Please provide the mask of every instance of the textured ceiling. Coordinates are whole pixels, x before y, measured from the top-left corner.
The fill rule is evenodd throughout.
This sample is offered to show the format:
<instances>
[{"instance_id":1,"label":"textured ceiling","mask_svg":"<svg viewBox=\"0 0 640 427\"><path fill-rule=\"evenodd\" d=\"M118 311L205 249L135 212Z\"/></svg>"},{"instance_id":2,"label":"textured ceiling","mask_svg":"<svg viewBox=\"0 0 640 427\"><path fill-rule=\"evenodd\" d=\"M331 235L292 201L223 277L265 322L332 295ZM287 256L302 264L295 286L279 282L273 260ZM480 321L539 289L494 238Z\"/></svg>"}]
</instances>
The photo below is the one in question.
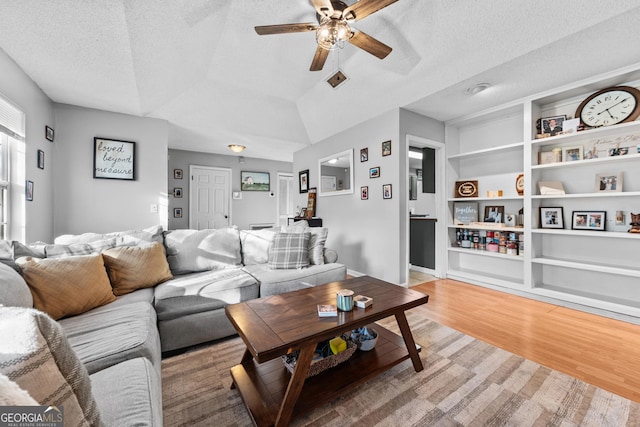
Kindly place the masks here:
<instances>
[{"instance_id":1,"label":"textured ceiling","mask_svg":"<svg viewBox=\"0 0 640 427\"><path fill-rule=\"evenodd\" d=\"M163 119L170 123L169 147L232 155L226 145L236 143L248 146L244 156L291 161L293 152L393 108L404 107L442 121L640 61L640 4L637 0L597 2L578 0L538 0L401 0L357 23L357 28L393 47L393 52L382 61L348 44L339 54L332 52L322 72L307 71L316 47L313 33L258 36L252 28L257 25L315 21L315 12L309 0L176 0L172 1L148 0L0 0L0 47L56 102ZM325 81L339 67L350 79L334 90ZM470 98L464 89L480 82L492 83L491 89Z\"/></svg>"}]
</instances>

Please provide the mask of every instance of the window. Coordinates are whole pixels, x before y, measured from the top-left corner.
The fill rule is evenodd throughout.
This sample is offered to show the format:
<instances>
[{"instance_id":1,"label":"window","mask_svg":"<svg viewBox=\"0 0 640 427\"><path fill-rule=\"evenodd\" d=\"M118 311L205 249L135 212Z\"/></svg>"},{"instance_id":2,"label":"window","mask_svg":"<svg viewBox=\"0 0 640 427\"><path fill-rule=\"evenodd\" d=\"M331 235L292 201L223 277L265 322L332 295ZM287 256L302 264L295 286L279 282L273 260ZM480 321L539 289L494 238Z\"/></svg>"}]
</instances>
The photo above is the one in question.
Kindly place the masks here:
<instances>
[{"instance_id":1,"label":"window","mask_svg":"<svg viewBox=\"0 0 640 427\"><path fill-rule=\"evenodd\" d=\"M5 98L0 95L0 239L6 239L8 236L8 232L10 224L10 205L12 198L10 193L11 185L11 155L15 145L25 140L25 114L21 111Z\"/></svg>"}]
</instances>

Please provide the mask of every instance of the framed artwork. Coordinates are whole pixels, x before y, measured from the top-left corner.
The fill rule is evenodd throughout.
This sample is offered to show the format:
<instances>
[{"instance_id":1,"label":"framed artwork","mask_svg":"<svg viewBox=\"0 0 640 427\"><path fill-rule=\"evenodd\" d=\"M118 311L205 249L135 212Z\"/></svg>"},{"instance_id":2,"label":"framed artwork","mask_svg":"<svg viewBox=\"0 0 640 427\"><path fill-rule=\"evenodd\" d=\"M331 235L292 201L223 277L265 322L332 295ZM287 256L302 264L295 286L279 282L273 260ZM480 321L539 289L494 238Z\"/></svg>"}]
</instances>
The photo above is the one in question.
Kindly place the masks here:
<instances>
[{"instance_id":1,"label":"framed artwork","mask_svg":"<svg viewBox=\"0 0 640 427\"><path fill-rule=\"evenodd\" d=\"M417 179L418 181L422 181L423 176L422 169L417 169L416 171Z\"/></svg>"},{"instance_id":2,"label":"framed artwork","mask_svg":"<svg viewBox=\"0 0 640 427\"><path fill-rule=\"evenodd\" d=\"M516 225L516 215L512 213L506 213L504 217L504 223L506 227L515 227Z\"/></svg>"},{"instance_id":3,"label":"framed artwork","mask_svg":"<svg viewBox=\"0 0 640 427\"><path fill-rule=\"evenodd\" d=\"M542 118L540 120L540 129L542 134L549 134L552 136L562 133L562 126L565 119L566 121L566 115L562 115L560 116L554 116Z\"/></svg>"},{"instance_id":4,"label":"framed artwork","mask_svg":"<svg viewBox=\"0 0 640 427\"><path fill-rule=\"evenodd\" d=\"M369 169L369 177L372 178L376 178L380 177L380 173L381 173L380 167L374 167Z\"/></svg>"},{"instance_id":5,"label":"framed artwork","mask_svg":"<svg viewBox=\"0 0 640 427\"><path fill-rule=\"evenodd\" d=\"M454 225L467 225L473 222L477 222L479 213L478 208L478 202L454 202Z\"/></svg>"},{"instance_id":6,"label":"framed artwork","mask_svg":"<svg viewBox=\"0 0 640 427\"><path fill-rule=\"evenodd\" d=\"M178 188L174 188L173 193L174 197L177 198L182 198L182 188L176 187Z\"/></svg>"},{"instance_id":7,"label":"framed artwork","mask_svg":"<svg viewBox=\"0 0 640 427\"><path fill-rule=\"evenodd\" d=\"M45 167L45 154L43 150L38 150L37 153L37 165L39 169L44 169Z\"/></svg>"},{"instance_id":8,"label":"framed artwork","mask_svg":"<svg viewBox=\"0 0 640 427\"><path fill-rule=\"evenodd\" d=\"M583 160L583 146L576 146L574 147L564 147L562 150L562 161L565 162Z\"/></svg>"},{"instance_id":9,"label":"framed artwork","mask_svg":"<svg viewBox=\"0 0 640 427\"><path fill-rule=\"evenodd\" d=\"M135 143L130 141L116 140L94 137L94 160L93 164L94 168L93 177L103 179L135 180Z\"/></svg>"},{"instance_id":10,"label":"framed artwork","mask_svg":"<svg viewBox=\"0 0 640 427\"><path fill-rule=\"evenodd\" d=\"M307 193L309 188L309 169L302 171L299 172L299 193Z\"/></svg>"},{"instance_id":11,"label":"framed artwork","mask_svg":"<svg viewBox=\"0 0 640 427\"><path fill-rule=\"evenodd\" d=\"M391 140L383 142L382 143L382 156L387 156L391 155Z\"/></svg>"},{"instance_id":12,"label":"framed artwork","mask_svg":"<svg viewBox=\"0 0 640 427\"><path fill-rule=\"evenodd\" d=\"M269 172L263 172L241 171L241 191L270 191L270 176Z\"/></svg>"},{"instance_id":13,"label":"framed artwork","mask_svg":"<svg viewBox=\"0 0 640 427\"><path fill-rule=\"evenodd\" d=\"M368 161L368 148L362 148L360 151L360 160L361 162L365 162Z\"/></svg>"},{"instance_id":14,"label":"framed artwork","mask_svg":"<svg viewBox=\"0 0 640 427\"><path fill-rule=\"evenodd\" d=\"M53 142L54 140L54 129L48 126L45 126L45 138L50 141Z\"/></svg>"},{"instance_id":15,"label":"framed artwork","mask_svg":"<svg viewBox=\"0 0 640 427\"><path fill-rule=\"evenodd\" d=\"M173 214L174 218L182 218L183 214L182 213L182 208L174 208L174 212Z\"/></svg>"},{"instance_id":16,"label":"framed artwork","mask_svg":"<svg viewBox=\"0 0 640 427\"><path fill-rule=\"evenodd\" d=\"M383 190L383 199L391 199L392 197L392 184L386 184L382 186Z\"/></svg>"},{"instance_id":17,"label":"framed artwork","mask_svg":"<svg viewBox=\"0 0 640 427\"><path fill-rule=\"evenodd\" d=\"M540 207L540 228L559 229L564 229L563 212L563 207Z\"/></svg>"},{"instance_id":18,"label":"framed artwork","mask_svg":"<svg viewBox=\"0 0 640 427\"><path fill-rule=\"evenodd\" d=\"M174 169L174 179L183 179L183 170L181 169Z\"/></svg>"},{"instance_id":19,"label":"framed artwork","mask_svg":"<svg viewBox=\"0 0 640 427\"><path fill-rule=\"evenodd\" d=\"M485 222L498 223L502 223L504 216L504 206L485 206L484 211L484 217L483 221Z\"/></svg>"},{"instance_id":20,"label":"framed artwork","mask_svg":"<svg viewBox=\"0 0 640 427\"><path fill-rule=\"evenodd\" d=\"M364 186L362 187L361 188L361 200L368 200L368 186Z\"/></svg>"},{"instance_id":21,"label":"framed artwork","mask_svg":"<svg viewBox=\"0 0 640 427\"><path fill-rule=\"evenodd\" d=\"M622 172L615 174L610 174L602 173L596 174L596 178L595 187L596 192L621 192L623 184L623 176Z\"/></svg>"},{"instance_id":22,"label":"framed artwork","mask_svg":"<svg viewBox=\"0 0 640 427\"><path fill-rule=\"evenodd\" d=\"M478 180L471 180L469 181L455 181L455 192L454 197L459 198L478 197Z\"/></svg>"},{"instance_id":23,"label":"framed artwork","mask_svg":"<svg viewBox=\"0 0 640 427\"><path fill-rule=\"evenodd\" d=\"M577 230L586 230L605 231L606 211L573 211L572 216L572 229Z\"/></svg>"},{"instance_id":24,"label":"framed artwork","mask_svg":"<svg viewBox=\"0 0 640 427\"><path fill-rule=\"evenodd\" d=\"M34 185L33 181L31 181L27 180L26 183L25 192L26 200L29 201L33 201Z\"/></svg>"},{"instance_id":25,"label":"framed artwork","mask_svg":"<svg viewBox=\"0 0 640 427\"><path fill-rule=\"evenodd\" d=\"M298 218L306 218L307 214L307 208L301 208L300 212L298 214Z\"/></svg>"}]
</instances>

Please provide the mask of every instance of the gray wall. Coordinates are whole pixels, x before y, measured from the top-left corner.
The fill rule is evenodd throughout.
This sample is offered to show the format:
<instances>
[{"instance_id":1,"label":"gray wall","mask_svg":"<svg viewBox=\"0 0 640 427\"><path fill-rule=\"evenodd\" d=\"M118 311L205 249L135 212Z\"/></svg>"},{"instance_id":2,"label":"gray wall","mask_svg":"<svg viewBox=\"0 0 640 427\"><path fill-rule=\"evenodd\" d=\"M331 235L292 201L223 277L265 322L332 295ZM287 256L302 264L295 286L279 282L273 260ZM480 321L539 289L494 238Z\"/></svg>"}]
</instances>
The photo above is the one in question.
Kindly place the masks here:
<instances>
[{"instance_id":1,"label":"gray wall","mask_svg":"<svg viewBox=\"0 0 640 427\"><path fill-rule=\"evenodd\" d=\"M74 234L86 232L107 232L146 227L158 224L167 226L167 171L168 129L167 122L163 120L144 118L60 104L55 104L56 126L54 188L55 203L54 220L54 235L70 233ZM98 137L135 142L135 181L93 178L93 137ZM158 205L158 212L151 213L150 205Z\"/></svg>"},{"instance_id":2,"label":"gray wall","mask_svg":"<svg viewBox=\"0 0 640 427\"><path fill-rule=\"evenodd\" d=\"M15 208L12 212L11 221L13 225L9 235L10 239L24 242L43 241L49 241L53 235L53 190L54 186L53 173L55 166L52 155L57 142L52 143L45 139L45 125L56 128L54 121L53 103L35 83L0 49L0 93L20 108L26 115L26 142L23 153L18 164L14 164L14 172L21 169L25 174L16 180L16 186L12 188L13 196L11 203ZM34 181L34 200L26 203L24 195L24 179ZM40 148L45 154L45 170L37 168L37 152Z\"/></svg>"},{"instance_id":3,"label":"gray wall","mask_svg":"<svg viewBox=\"0 0 640 427\"><path fill-rule=\"evenodd\" d=\"M293 167L292 163L275 161L244 157L244 163L239 162L240 156L234 155L223 155L170 149L169 154L169 175L168 179L169 199L169 229L184 229L189 227L189 165L227 168L232 170L232 192L240 191L240 171L270 172L271 197L268 192L243 191L241 200L232 200L231 209L231 223L241 229L248 229L250 224L277 223L277 173L292 173ZM183 169L183 180L175 180L173 176L173 169ZM174 207L180 207L184 210L182 218L173 218L173 211ZM183 198L175 198L172 194L175 187L183 188ZM297 183L297 174L293 179Z\"/></svg>"},{"instance_id":4,"label":"gray wall","mask_svg":"<svg viewBox=\"0 0 640 427\"><path fill-rule=\"evenodd\" d=\"M403 284L407 282L406 272L408 267L407 240L408 212L408 190L407 177L409 172L406 151L406 135L410 134L438 141L444 141L444 125L440 122L403 110L396 109L357 125L347 130L294 153L294 172L310 169L309 187L318 187L318 159L349 149L354 149L354 194L317 197L317 216L322 218L325 226L329 228L327 246L338 250L340 259L352 273L367 274L394 283ZM392 155L382 157L381 143L388 140L392 140ZM392 199L382 199L382 184L392 184ZM369 168L380 166L381 177L369 179ZM361 163L359 156L360 149L368 146L369 160ZM360 190L362 186L369 186L369 200L360 200ZM306 205L306 195L302 194L296 204Z\"/></svg>"}]
</instances>

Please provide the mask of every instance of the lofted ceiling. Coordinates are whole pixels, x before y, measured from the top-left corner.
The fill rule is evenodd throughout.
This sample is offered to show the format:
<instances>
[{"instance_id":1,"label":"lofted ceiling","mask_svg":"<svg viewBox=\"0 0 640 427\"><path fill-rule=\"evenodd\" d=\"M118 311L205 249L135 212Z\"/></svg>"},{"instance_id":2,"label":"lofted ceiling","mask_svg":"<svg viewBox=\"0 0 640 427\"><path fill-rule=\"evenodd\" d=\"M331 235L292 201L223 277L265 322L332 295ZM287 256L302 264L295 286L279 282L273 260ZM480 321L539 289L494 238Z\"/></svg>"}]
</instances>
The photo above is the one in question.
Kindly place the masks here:
<instances>
[{"instance_id":1,"label":"lofted ceiling","mask_svg":"<svg viewBox=\"0 0 640 427\"><path fill-rule=\"evenodd\" d=\"M640 61L640 2L636 0L610 0L606 2L538 0L400 0L354 25L394 49L383 61L351 45L330 54L322 72L308 71L316 47L314 33L257 36L253 26L315 21L315 12L310 0L101 0L0 0L0 47L56 102L167 120L170 125L169 148L228 154L227 144L245 144L244 156L291 161L295 151L399 106L442 121ZM350 78L335 90L324 81L339 68ZM465 88L486 81L493 87L473 97L466 93Z\"/></svg>"}]
</instances>

